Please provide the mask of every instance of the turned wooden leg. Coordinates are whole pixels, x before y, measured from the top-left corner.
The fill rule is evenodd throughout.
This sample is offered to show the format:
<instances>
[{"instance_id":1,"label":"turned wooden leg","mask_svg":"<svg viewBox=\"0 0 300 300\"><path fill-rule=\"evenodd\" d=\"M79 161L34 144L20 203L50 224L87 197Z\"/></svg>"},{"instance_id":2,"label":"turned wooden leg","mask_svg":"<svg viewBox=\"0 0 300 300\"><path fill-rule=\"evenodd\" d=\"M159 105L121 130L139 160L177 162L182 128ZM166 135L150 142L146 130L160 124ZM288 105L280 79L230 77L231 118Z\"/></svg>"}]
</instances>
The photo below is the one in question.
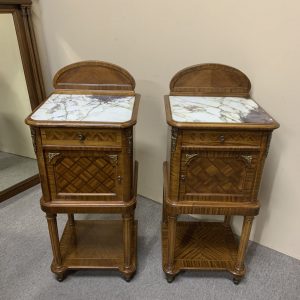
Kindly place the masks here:
<instances>
[{"instance_id":1,"label":"turned wooden leg","mask_svg":"<svg viewBox=\"0 0 300 300\"><path fill-rule=\"evenodd\" d=\"M68 214L68 222L70 226L74 226L75 225L74 214L70 214L72 213Z\"/></svg>"},{"instance_id":2,"label":"turned wooden leg","mask_svg":"<svg viewBox=\"0 0 300 300\"><path fill-rule=\"evenodd\" d=\"M224 225L229 227L230 225L231 227L232 216L230 215L225 215L224 218Z\"/></svg>"},{"instance_id":3,"label":"turned wooden leg","mask_svg":"<svg viewBox=\"0 0 300 300\"><path fill-rule=\"evenodd\" d=\"M126 281L130 281L131 278L134 272L132 264L132 251L131 251L133 244L132 246L133 240L133 233L134 235L133 229L134 215L135 214L132 213L128 214L123 214L123 232L124 252L124 272L123 274Z\"/></svg>"},{"instance_id":4,"label":"turned wooden leg","mask_svg":"<svg viewBox=\"0 0 300 300\"><path fill-rule=\"evenodd\" d=\"M47 214L46 216L48 224L48 228L50 237L53 254L53 259L56 266L61 266L62 264L60 249L59 242L58 230L57 225L56 214Z\"/></svg>"},{"instance_id":5,"label":"turned wooden leg","mask_svg":"<svg viewBox=\"0 0 300 300\"><path fill-rule=\"evenodd\" d=\"M248 243L251 230L252 224L254 217L252 216L245 216L244 219L242 231L238 250L237 259L234 271L234 276L233 280L235 284L238 284L245 273L245 269L244 262L246 251Z\"/></svg>"},{"instance_id":6,"label":"turned wooden leg","mask_svg":"<svg viewBox=\"0 0 300 300\"><path fill-rule=\"evenodd\" d=\"M177 216L168 216L168 224L167 222L168 230L168 241L167 258L167 262L166 273L168 282L169 282L173 281L175 274L173 274L175 253L176 232L176 226Z\"/></svg>"},{"instance_id":7,"label":"turned wooden leg","mask_svg":"<svg viewBox=\"0 0 300 300\"><path fill-rule=\"evenodd\" d=\"M57 280L62 281L64 277L65 268L62 265L62 261L60 249L59 238L57 225L56 214L48 214L47 212L46 216L48 224L48 227L50 238L52 248L53 256L53 262L51 266L51 270L57 275Z\"/></svg>"}]
</instances>

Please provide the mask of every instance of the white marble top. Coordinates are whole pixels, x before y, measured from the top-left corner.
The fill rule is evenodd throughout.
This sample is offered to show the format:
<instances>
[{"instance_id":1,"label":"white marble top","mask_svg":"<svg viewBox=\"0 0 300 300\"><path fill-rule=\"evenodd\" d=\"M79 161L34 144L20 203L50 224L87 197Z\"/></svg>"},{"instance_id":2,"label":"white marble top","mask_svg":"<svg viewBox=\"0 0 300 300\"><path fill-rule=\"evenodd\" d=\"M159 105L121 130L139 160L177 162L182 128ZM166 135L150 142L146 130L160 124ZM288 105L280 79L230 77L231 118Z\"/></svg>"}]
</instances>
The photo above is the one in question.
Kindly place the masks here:
<instances>
[{"instance_id":1,"label":"white marble top","mask_svg":"<svg viewBox=\"0 0 300 300\"><path fill-rule=\"evenodd\" d=\"M216 123L269 123L273 121L269 115L251 99L232 97L211 97L189 96L169 96L173 121L180 122L193 122Z\"/></svg>"},{"instance_id":2,"label":"white marble top","mask_svg":"<svg viewBox=\"0 0 300 300\"><path fill-rule=\"evenodd\" d=\"M126 122L131 119L135 96L129 96L126 97L122 96L96 95L59 94L52 94L39 109L32 114L31 119L35 120L54 121L82 121L105 122Z\"/></svg>"}]
</instances>

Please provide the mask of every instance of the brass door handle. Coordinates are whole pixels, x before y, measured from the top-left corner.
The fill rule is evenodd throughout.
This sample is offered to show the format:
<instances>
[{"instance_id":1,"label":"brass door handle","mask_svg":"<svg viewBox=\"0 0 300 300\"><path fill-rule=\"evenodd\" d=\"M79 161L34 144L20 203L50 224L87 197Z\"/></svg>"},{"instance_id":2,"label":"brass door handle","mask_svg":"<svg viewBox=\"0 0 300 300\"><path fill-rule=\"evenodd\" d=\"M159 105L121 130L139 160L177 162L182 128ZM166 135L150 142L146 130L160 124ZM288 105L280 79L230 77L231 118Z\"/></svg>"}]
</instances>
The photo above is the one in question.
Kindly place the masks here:
<instances>
[{"instance_id":1,"label":"brass door handle","mask_svg":"<svg viewBox=\"0 0 300 300\"><path fill-rule=\"evenodd\" d=\"M226 136L222 135L219 137L219 141L222 143L226 142L225 141L225 137Z\"/></svg>"}]
</instances>

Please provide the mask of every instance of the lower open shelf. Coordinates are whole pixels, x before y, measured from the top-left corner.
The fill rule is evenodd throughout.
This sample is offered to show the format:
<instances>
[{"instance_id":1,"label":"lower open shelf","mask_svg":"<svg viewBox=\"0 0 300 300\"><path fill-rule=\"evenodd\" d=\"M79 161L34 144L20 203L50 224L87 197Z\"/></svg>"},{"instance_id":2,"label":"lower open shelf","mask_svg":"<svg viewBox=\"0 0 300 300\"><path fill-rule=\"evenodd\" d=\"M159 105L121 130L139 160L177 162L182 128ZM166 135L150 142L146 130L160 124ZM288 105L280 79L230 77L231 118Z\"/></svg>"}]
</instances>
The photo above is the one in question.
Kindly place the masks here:
<instances>
[{"instance_id":1,"label":"lower open shelf","mask_svg":"<svg viewBox=\"0 0 300 300\"><path fill-rule=\"evenodd\" d=\"M230 227L218 222L177 222L176 229L175 259L172 273L175 274L183 270L193 269L196 270L226 270L232 273L237 258L238 244ZM168 239L167 225L163 223L162 226L162 237L163 267L166 272L167 259Z\"/></svg>"},{"instance_id":2,"label":"lower open shelf","mask_svg":"<svg viewBox=\"0 0 300 300\"><path fill-rule=\"evenodd\" d=\"M123 272L124 260L123 225L122 220L81 220L76 222L71 226L68 221L67 223L60 241L60 248L62 260L62 264L65 269L117 269ZM136 251L137 229L137 221L135 221L133 231L133 240L131 246L131 253L133 269L136 269Z\"/></svg>"}]
</instances>

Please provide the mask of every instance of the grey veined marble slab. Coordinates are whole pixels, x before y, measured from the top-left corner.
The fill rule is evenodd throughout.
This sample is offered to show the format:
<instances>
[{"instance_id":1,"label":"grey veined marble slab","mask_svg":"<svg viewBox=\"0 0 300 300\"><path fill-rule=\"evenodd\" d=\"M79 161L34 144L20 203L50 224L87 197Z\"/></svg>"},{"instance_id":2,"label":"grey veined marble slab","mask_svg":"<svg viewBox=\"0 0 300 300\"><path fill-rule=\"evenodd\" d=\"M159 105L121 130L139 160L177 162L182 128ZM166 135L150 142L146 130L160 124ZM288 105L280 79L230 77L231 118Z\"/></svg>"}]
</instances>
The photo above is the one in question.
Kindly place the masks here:
<instances>
[{"instance_id":1,"label":"grey veined marble slab","mask_svg":"<svg viewBox=\"0 0 300 300\"><path fill-rule=\"evenodd\" d=\"M31 117L34 120L57 121L82 121L105 122L125 122L131 119L135 96L129 96L126 97L122 96L94 95L60 94L52 94L45 102Z\"/></svg>"},{"instance_id":2,"label":"grey veined marble slab","mask_svg":"<svg viewBox=\"0 0 300 300\"><path fill-rule=\"evenodd\" d=\"M169 96L173 121L184 122L231 123L270 123L274 121L268 114L251 99L240 98L236 97L210 97L188 96Z\"/></svg>"}]
</instances>

